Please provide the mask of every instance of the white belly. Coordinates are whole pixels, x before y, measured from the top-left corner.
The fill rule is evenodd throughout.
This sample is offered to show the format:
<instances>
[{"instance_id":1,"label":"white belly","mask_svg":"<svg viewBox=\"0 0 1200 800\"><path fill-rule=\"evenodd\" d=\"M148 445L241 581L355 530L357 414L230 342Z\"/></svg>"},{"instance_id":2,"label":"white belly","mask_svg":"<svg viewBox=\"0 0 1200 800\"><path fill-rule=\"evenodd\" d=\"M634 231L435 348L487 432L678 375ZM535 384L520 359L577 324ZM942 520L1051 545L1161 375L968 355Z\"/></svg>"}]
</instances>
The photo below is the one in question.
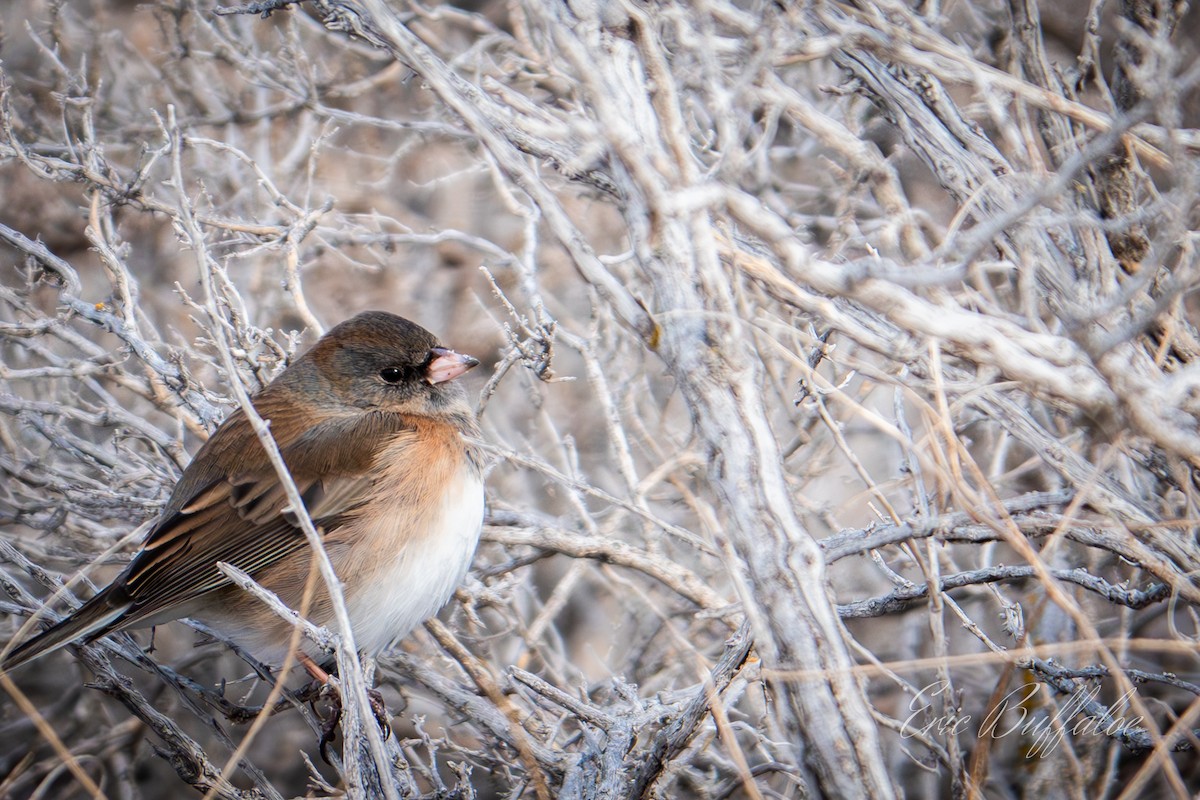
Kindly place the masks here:
<instances>
[{"instance_id":1,"label":"white belly","mask_svg":"<svg viewBox=\"0 0 1200 800\"><path fill-rule=\"evenodd\" d=\"M392 538L408 538L406 545L389 563L379 564L373 581L346 591L346 603L357 648L374 656L406 635L419 624L435 614L447 601L466 575L478 543L484 511L484 494L481 478L464 466L462 479L449 482L453 489L444 493L440 510L430 515L430 529L417 536L405 531L380 530L378 539L374 535L363 538L387 541ZM374 526L405 525L405 515L385 515L373 521Z\"/></svg>"}]
</instances>

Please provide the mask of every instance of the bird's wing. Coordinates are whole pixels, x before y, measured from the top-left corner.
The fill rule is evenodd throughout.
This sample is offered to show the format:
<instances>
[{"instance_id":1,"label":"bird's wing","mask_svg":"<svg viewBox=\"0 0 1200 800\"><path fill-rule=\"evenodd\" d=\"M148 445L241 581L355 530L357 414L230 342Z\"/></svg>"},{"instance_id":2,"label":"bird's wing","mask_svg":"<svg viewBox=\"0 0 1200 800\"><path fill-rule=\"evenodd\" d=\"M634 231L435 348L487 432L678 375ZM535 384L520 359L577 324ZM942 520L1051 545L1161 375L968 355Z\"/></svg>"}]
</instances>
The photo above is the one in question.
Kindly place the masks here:
<instances>
[{"instance_id":1,"label":"bird's wing","mask_svg":"<svg viewBox=\"0 0 1200 800\"><path fill-rule=\"evenodd\" d=\"M129 608L117 627L130 627L231 583L217 567L218 562L229 563L252 575L308 545L276 472L269 464L251 471L212 470L212 480L181 482L166 511L128 567L115 582L113 600ZM335 421L315 426L281 449L304 505L317 528L328 530L366 501L375 483L371 471L377 447L355 449L344 446L345 441L402 444L405 437L417 438L401 419L391 419L391 415L360 415L350 422ZM349 427L364 424L375 426L378 436L363 438ZM226 435L229 443L244 437ZM245 444L259 449L258 441ZM196 461L207 456L202 450Z\"/></svg>"},{"instance_id":2,"label":"bird's wing","mask_svg":"<svg viewBox=\"0 0 1200 800\"><path fill-rule=\"evenodd\" d=\"M2 672L82 638L93 639L113 631L169 618L187 613L186 603L231 583L215 565L225 561L253 574L307 545L276 474L245 417L236 411L203 446L178 482L161 518L131 562L113 583L49 629L11 649L0 665ZM316 420L285 407L273 407L260 396L255 405L272 421L272 431L312 520L319 529L334 530L342 517L364 502L374 485L371 469L381 448L416 443L417 436L401 415L373 412Z\"/></svg>"},{"instance_id":3,"label":"bird's wing","mask_svg":"<svg viewBox=\"0 0 1200 800\"><path fill-rule=\"evenodd\" d=\"M265 486L268 494L283 493L274 474L235 484L223 480L206 491L203 505L189 505L165 519L156 527L153 538L138 553L114 586L114 600L130 606L119 627L129 627L174 606L181 606L202 595L227 584L228 580L217 567L217 562L227 562L251 574L306 546L305 537L289 507L276 501L275 513L270 513L265 503L254 516L246 516L237 499L237 491ZM297 483L303 497L322 484L318 481L308 485ZM320 527L324 521L313 514L314 523Z\"/></svg>"}]
</instances>

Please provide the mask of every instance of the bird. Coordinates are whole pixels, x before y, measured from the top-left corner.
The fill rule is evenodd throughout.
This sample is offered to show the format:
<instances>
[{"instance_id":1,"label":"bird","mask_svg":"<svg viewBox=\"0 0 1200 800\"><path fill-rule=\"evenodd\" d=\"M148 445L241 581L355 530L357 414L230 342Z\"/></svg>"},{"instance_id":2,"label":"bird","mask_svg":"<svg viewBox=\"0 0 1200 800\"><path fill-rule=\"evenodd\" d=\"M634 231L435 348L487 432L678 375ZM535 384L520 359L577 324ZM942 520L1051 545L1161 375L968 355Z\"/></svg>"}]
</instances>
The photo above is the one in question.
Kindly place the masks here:
<instances>
[{"instance_id":1,"label":"bird","mask_svg":"<svg viewBox=\"0 0 1200 800\"><path fill-rule=\"evenodd\" d=\"M340 581L356 647L369 656L378 655L444 606L467 573L480 537L485 505L478 423L463 386L455 380L480 362L446 347L420 325L388 312L367 311L338 324L250 399L256 412L265 419ZM91 641L113 632L156 625L187 616L204 623L266 664L278 667L286 658L293 628L258 600L233 584L217 566L222 562L241 568L293 609L300 608L312 562L308 543L277 474L247 416L238 408L222 422L183 471L160 514L127 566L112 582L56 624L12 648L0 661L4 673L77 641ZM316 680L328 683L329 656L305 641L295 656ZM310 596L308 618L317 625L336 626L329 594L318 577L319 588Z\"/></svg>"}]
</instances>

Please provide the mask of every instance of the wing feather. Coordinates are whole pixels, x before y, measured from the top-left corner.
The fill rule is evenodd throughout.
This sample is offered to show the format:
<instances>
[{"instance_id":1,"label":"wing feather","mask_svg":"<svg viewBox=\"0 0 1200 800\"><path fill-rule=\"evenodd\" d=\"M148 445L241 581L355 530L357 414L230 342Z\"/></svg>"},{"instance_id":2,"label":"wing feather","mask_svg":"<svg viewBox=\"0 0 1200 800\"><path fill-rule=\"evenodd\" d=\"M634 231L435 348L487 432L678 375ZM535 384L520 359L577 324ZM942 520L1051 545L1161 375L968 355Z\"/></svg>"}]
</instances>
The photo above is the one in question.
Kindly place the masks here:
<instances>
[{"instance_id":1,"label":"wing feather","mask_svg":"<svg viewBox=\"0 0 1200 800\"><path fill-rule=\"evenodd\" d=\"M118 627L132 627L231 583L216 566L218 562L230 563L252 575L308 545L276 473L269 465L254 472L239 471L205 463L202 459L223 460L224 456L245 458L232 444L244 437L244 420L231 419L232 429L223 428L213 439L224 438L215 448L204 447L196 458L199 468L178 485L163 517L115 585L117 599L130 604ZM371 468L378 449L412 433L401 415L377 413L334 419L305 430L281 449L308 511L319 530L336 529L340 519L366 501L374 484ZM347 446L347 442L372 444L369 448ZM197 474L209 478L204 481L194 479ZM257 440L244 444L258 448ZM277 441L287 441L276 431Z\"/></svg>"}]
</instances>

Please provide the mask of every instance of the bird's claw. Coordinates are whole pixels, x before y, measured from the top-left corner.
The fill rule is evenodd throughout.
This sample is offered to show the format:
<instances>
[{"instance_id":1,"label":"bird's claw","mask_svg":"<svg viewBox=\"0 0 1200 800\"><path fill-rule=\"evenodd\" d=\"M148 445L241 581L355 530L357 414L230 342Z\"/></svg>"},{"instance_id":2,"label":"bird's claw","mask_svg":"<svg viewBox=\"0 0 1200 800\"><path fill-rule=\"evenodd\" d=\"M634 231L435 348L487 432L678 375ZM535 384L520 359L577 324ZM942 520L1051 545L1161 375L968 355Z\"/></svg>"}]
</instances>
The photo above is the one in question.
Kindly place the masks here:
<instances>
[{"instance_id":1,"label":"bird's claw","mask_svg":"<svg viewBox=\"0 0 1200 800\"><path fill-rule=\"evenodd\" d=\"M325 683L313 698L311 702L314 711L320 718L320 714L316 708L316 700L325 696L329 701L329 715L322 719L321 736L319 743L319 751L322 759L327 764L331 764L327 748L335 737L335 732L340 720L342 708L341 693L332 683Z\"/></svg>"},{"instance_id":2,"label":"bird's claw","mask_svg":"<svg viewBox=\"0 0 1200 800\"><path fill-rule=\"evenodd\" d=\"M381 693L376 689L369 689L367 693L371 709L375 719L380 728L384 740L390 737L391 733L390 718L386 705Z\"/></svg>"},{"instance_id":3,"label":"bird's claw","mask_svg":"<svg viewBox=\"0 0 1200 800\"><path fill-rule=\"evenodd\" d=\"M319 751L322 758L327 764L331 763L328 754L327 748L334 738L341 717L342 707L342 699L340 689L331 683L326 683L311 701L314 713L318 713L315 706L316 700L322 698L328 698L330 706L328 716L322 720L321 735L319 743ZM371 710L385 740L391 736L389 713L381 693L376 689L369 689L367 693Z\"/></svg>"}]
</instances>

